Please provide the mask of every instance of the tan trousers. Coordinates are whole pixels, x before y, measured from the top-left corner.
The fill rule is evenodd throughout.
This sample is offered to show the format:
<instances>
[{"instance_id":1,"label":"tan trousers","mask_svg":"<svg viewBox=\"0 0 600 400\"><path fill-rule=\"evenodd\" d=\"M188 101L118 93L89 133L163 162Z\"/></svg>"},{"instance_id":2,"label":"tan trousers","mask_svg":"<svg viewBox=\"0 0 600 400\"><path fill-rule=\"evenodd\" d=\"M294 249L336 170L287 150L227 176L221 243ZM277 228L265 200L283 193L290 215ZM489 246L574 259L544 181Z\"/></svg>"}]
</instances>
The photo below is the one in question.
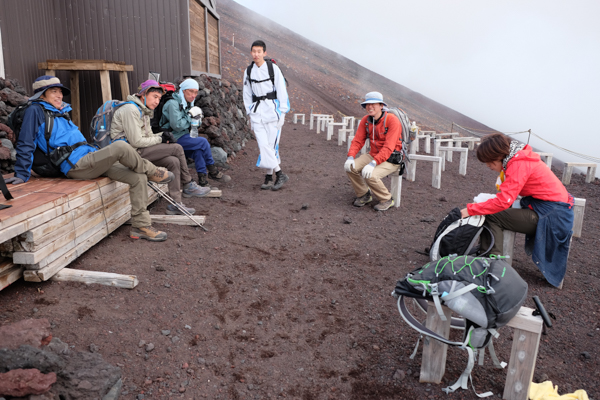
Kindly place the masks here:
<instances>
[{"instance_id":1,"label":"tan trousers","mask_svg":"<svg viewBox=\"0 0 600 400\"><path fill-rule=\"evenodd\" d=\"M182 203L181 190L181 185L189 183L192 179L188 169L186 159L183 148L177 144L158 144L145 148L141 148L137 150L141 157L151 162L156 166L163 167L174 174L174 179L168 185L170 196L178 203Z\"/></svg>"},{"instance_id":2,"label":"tan trousers","mask_svg":"<svg viewBox=\"0 0 600 400\"><path fill-rule=\"evenodd\" d=\"M132 226L136 228L151 226L150 215L146 208L148 200L147 175L153 174L157 168L152 163L143 159L126 141L117 141L102 149L88 154L79 160L72 169L68 172L67 177L74 179L92 179L103 175L120 182L126 183L130 185L129 191L131 204Z\"/></svg>"},{"instance_id":3,"label":"tan trousers","mask_svg":"<svg viewBox=\"0 0 600 400\"><path fill-rule=\"evenodd\" d=\"M386 161L376 166L370 179L364 179L361 174L362 169L374 159L370 154L363 154L355 160L355 169L347 173L357 197L360 197L366 194L369 189L370 189L373 195L380 201L386 201L390 200L392 196L381 180L383 178L394 172L399 171L399 166Z\"/></svg>"}]
</instances>

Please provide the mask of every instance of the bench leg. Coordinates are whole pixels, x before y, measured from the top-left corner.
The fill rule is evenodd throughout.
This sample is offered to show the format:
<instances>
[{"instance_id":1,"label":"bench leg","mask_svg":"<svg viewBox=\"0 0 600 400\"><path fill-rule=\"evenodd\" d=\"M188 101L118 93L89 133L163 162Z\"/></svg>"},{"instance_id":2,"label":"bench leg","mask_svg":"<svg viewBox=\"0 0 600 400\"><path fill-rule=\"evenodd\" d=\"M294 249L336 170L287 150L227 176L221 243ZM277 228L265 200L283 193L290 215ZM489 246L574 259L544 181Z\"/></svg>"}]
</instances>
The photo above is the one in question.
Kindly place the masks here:
<instances>
[{"instance_id":1,"label":"bench leg","mask_svg":"<svg viewBox=\"0 0 600 400\"><path fill-rule=\"evenodd\" d=\"M566 185L571 183L570 182L570 181L573 169L573 166L568 166L566 164L563 170L562 183Z\"/></svg>"},{"instance_id":2,"label":"bench leg","mask_svg":"<svg viewBox=\"0 0 600 400\"><path fill-rule=\"evenodd\" d=\"M406 168L404 176L407 181L415 181L416 172L417 160L412 159L410 162L406 163Z\"/></svg>"},{"instance_id":3,"label":"bench leg","mask_svg":"<svg viewBox=\"0 0 600 400\"><path fill-rule=\"evenodd\" d=\"M431 152L431 139L430 137L426 137L425 139L424 137L425 143L425 152L428 154L432 153Z\"/></svg>"},{"instance_id":4,"label":"bench leg","mask_svg":"<svg viewBox=\"0 0 600 400\"><path fill-rule=\"evenodd\" d=\"M515 237L515 231L503 230L503 252L505 256L509 256L509 258L504 260L510 265L512 266L513 262L514 245Z\"/></svg>"},{"instance_id":5,"label":"bench leg","mask_svg":"<svg viewBox=\"0 0 600 400\"><path fill-rule=\"evenodd\" d=\"M394 205L396 208L400 207L401 195L402 177L396 173L394 172L391 178L391 192L392 198L394 201Z\"/></svg>"},{"instance_id":6,"label":"bench leg","mask_svg":"<svg viewBox=\"0 0 600 400\"><path fill-rule=\"evenodd\" d=\"M442 172L441 166L441 162L433 162L432 173L432 186L435 188L440 189L441 187L441 170Z\"/></svg>"},{"instance_id":7,"label":"bench leg","mask_svg":"<svg viewBox=\"0 0 600 400\"><path fill-rule=\"evenodd\" d=\"M354 137L355 136L349 136L347 142L347 150L348 152L351 146L352 141Z\"/></svg>"},{"instance_id":8,"label":"bench leg","mask_svg":"<svg viewBox=\"0 0 600 400\"><path fill-rule=\"evenodd\" d=\"M596 172L596 167L589 167L588 166L585 183L590 183L594 181Z\"/></svg>"},{"instance_id":9,"label":"bench leg","mask_svg":"<svg viewBox=\"0 0 600 400\"><path fill-rule=\"evenodd\" d=\"M541 330L541 326L539 332L532 332L519 329L514 330L513 342L510 359L507 371L507 377L504 390L503 399L512 400L528 400L528 389L533 377L539 345Z\"/></svg>"},{"instance_id":10,"label":"bench leg","mask_svg":"<svg viewBox=\"0 0 600 400\"><path fill-rule=\"evenodd\" d=\"M423 339L423 350L420 377L420 382L441 383L445 371L447 351L448 345L426 336ZM444 337L448 339L451 322L451 311L446 307L442 307L447 320L443 322L438 315L435 306L431 303L429 303L426 322L426 327Z\"/></svg>"},{"instance_id":11,"label":"bench leg","mask_svg":"<svg viewBox=\"0 0 600 400\"><path fill-rule=\"evenodd\" d=\"M467 170L467 152L461 152L460 158L459 173L461 175L466 176Z\"/></svg>"}]
</instances>

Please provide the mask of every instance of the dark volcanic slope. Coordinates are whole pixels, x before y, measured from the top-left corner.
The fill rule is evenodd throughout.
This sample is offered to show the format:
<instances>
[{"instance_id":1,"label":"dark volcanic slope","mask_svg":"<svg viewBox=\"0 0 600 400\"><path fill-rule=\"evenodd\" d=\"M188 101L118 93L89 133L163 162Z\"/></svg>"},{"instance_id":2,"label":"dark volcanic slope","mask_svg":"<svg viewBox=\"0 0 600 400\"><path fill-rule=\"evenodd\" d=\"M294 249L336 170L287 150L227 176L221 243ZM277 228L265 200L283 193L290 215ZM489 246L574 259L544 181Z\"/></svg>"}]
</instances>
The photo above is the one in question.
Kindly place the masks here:
<instances>
[{"instance_id":1,"label":"dark volcanic slope","mask_svg":"<svg viewBox=\"0 0 600 400\"><path fill-rule=\"evenodd\" d=\"M490 128L468 117L367 69L352 61L309 40L270 20L263 17L231 0L220 0L219 5L219 12L221 16L221 35L223 66L223 77L240 85L244 69L251 60L249 49L252 42L259 38L265 40L268 46L268 54L277 60L289 83L290 101L294 113L309 113L312 106L316 113L335 114L339 120L340 113L360 117L365 114L359 104L365 93L375 90L382 92L388 104L401 106L423 129L431 129L439 131L449 131L453 122L476 129L490 130ZM233 34L235 34L235 46L231 46Z\"/></svg>"}]
</instances>

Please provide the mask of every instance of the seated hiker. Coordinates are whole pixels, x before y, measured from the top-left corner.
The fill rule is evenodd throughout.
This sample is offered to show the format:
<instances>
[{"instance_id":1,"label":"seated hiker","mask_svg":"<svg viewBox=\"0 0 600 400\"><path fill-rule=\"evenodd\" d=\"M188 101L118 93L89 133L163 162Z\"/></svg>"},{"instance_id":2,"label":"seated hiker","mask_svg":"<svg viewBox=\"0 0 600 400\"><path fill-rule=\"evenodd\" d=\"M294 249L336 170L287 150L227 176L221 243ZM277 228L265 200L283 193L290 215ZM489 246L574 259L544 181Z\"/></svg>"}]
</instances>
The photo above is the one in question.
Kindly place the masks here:
<instances>
[{"instance_id":1,"label":"seated hiker","mask_svg":"<svg viewBox=\"0 0 600 400\"><path fill-rule=\"evenodd\" d=\"M124 139L144 158L158 166L167 168L175 177L169 184L169 194L179 207L169 204L166 211L168 215L183 214L181 208L192 214L196 213L193 208L187 208L182 202L181 188L183 188L183 197L203 197L210 193L210 187L199 187L192 179L189 172L183 148L175 142L173 135L169 132L154 134L151 129L150 120L154 110L159 103L164 90L156 81L148 80L141 84L138 94L128 96L127 101L132 102L118 108L113 117L110 130L112 140Z\"/></svg>"},{"instance_id":2,"label":"seated hiker","mask_svg":"<svg viewBox=\"0 0 600 400\"><path fill-rule=\"evenodd\" d=\"M59 79L53 76L40 76L33 84L34 95L30 98L31 104L25 111L16 146L15 176L6 181L16 185L29 180L32 168L36 173L55 168L54 176L62 175L74 179L92 179L103 175L130 185L132 228L129 236L135 239L141 238L153 241L165 241L168 234L152 228L150 216L147 210L148 194L147 182L169 183L173 178L173 174L146 161L125 141L118 141L100 150L89 145L77 126L72 123L68 114L72 107L63 101L63 94L69 95L70 90L61 84ZM52 164L48 159L55 160ZM47 126L50 131L46 134Z\"/></svg>"},{"instance_id":3,"label":"seated hiker","mask_svg":"<svg viewBox=\"0 0 600 400\"><path fill-rule=\"evenodd\" d=\"M188 78L179 85L179 90L173 94L173 98L167 101L164 105L160 121L160 125L164 130L171 131L176 141L184 150L186 156L193 159L195 164L200 186L204 187L209 186L207 179L207 169L209 178L216 181L225 183L231 180L230 176L224 174L218 170L213 159L209 142L205 137L190 137L190 129L192 125L192 117L203 113L199 107L194 106L194 101L198 93L199 87L198 82L193 79Z\"/></svg>"},{"instance_id":4,"label":"seated hiker","mask_svg":"<svg viewBox=\"0 0 600 400\"><path fill-rule=\"evenodd\" d=\"M373 208L378 211L385 211L394 205L394 200L381 179L390 174L398 171L399 165L392 162L394 157L399 157L402 146L401 137L402 129L401 124L397 117L387 112L387 105L383 100L382 94L378 92L366 93L365 100L361 105L367 110L367 114L359 123L356 134L352 141L344 167L351 182L356 195L354 206L361 207L372 201L373 194L380 202ZM370 141L370 150L368 154L364 154L355 159L368 138Z\"/></svg>"},{"instance_id":5,"label":"seated hiker","mask_svg":"<svg viewBox=\"0 0 600 400\"><path fill-rule=\"evenodd\" d=\"M526 250L551 285L559 286L565 275L574 215L573 209L574 199L568 192L562 183L533 150L531 146L512 140L507 136L498 133L484 137L476 152L478 160L484 163L492 170L504 175L496 197L480 203L471 203L461 210L461 216L465 218L470 215L486 215L485 223L494 235L494 244L490 254L503 255L503 229L509 230L526 234ZM481 238L481 247L488 248L491 243L491 238L485 232ZM518 196L524 196L520 201L521 208L511 208Z\"/></svg>"}]
</instances>

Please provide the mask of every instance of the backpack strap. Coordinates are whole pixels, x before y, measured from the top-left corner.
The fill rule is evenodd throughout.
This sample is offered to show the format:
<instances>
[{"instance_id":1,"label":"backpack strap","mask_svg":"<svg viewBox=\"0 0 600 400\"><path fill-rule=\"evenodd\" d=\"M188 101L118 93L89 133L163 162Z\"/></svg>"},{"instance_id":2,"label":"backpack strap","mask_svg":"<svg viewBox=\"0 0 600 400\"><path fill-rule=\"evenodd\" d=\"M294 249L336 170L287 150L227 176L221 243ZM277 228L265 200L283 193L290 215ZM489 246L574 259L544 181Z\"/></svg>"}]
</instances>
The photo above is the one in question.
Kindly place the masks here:
<instances>
[{"instance_id":1,"label":"backpack strap","mask_svg":"<svg viewBox=\"0 0 600 400\"><path fill-rule=\"evenodd\" d=\"M2 175L0 173L0 188L2 192L2 193L6 200L10 200L14 198L13 197L8 188L4 179ZM2 205L4 204L0 205L0 209L11 207L11 205Z\"/></svg>"}]
</instances>

